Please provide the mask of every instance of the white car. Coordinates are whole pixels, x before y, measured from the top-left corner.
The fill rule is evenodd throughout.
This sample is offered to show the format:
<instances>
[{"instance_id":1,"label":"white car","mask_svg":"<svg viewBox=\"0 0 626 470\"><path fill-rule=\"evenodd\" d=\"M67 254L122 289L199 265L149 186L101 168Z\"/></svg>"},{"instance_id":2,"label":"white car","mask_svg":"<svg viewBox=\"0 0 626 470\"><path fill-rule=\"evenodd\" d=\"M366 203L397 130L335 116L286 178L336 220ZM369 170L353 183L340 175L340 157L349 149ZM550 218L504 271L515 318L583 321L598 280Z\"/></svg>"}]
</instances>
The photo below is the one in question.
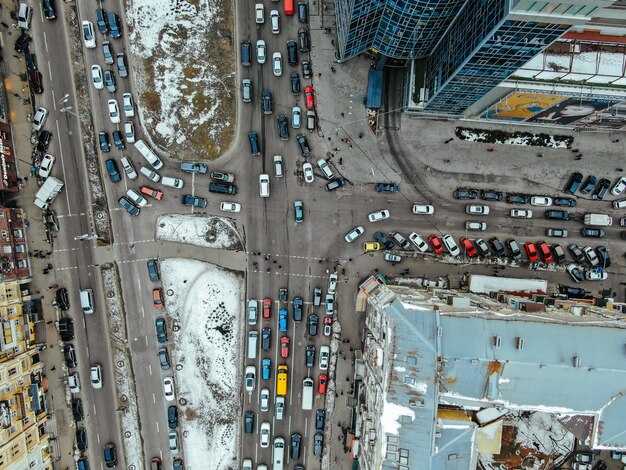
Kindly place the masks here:
<instances>
[{"instance_id":1,"label":"white car","mask_svg":"<svg viewBox=\"0 0 626 470\"><path fill-rule=\"evenodd\" d=\"M178 436L176 432L172 431L168 433L169 448L172 455L177 455L179 452Z\"/></svg>"},{"instance_id":2,"label":"white car","mask_svg":"<svg viewBox=\"0 0 626 470\"><path fill-rule=\"evenodd\" d=\"M279 10L271 10L270 13L270 18L271 32L274 34L279 34L280 32L280 15L278 11Z\"/></svg>"},{"instance_id":3,"label":"white car","mask_svg":"<svg viewBox=\"0 0 626 470\"><path fill-rule=\"evenodd\" d=\"M384 261L385 260L389 262L396 263L401 262L402 258L398 255L390 253L385 253L384 257Z\"/></svg>"},{"instance_id":4,"label":"white car","mask_svg":"<svg viewBox=\"0 0 626 470\"><path fill-rule=\"evenodd\" d=\"M331 180L334 178L334 174L331 169L326 160L322 158L320 158L317 162L318 167L319 167L323 174L326 179Z\"/></svg>"},{"instance_id":5,"label":"white car","mask_svg":"<svg viewBox=\"0 0 626 470\"><path fill-rule=\"evenodd\" d=\"M270 179L268 174L260 174L259 177L259 189L260 197L264 198L265 197L269 197L270 195Z\"/></svg>"},{"instance_id":6,"label":"white car","mask_svg":"<svg viewBox=\"0 0 626 470\"><path fill-rule=\"evenodd\" d=\"M220 205L220 210L227 212L230 212L237 213L241 211L241 206L239 203L221 202Z\"/></svg>"},{"instance_id":7,"label":"white car","mask_svg":"<svg viewBox=\"0 0 626 470\"><path fill-rule=\"evenodd\" d=\"M474 221L466 221L465 226L466 230L481 231L485 231L488 225L484 222Z\"/></svg>"},{"instance_id":8,"label":"white car","mask_svg":"<svg viewBox=\"0 0 626 470\"><path fill-rule=\"evenodd\" d=\"M334 273L333 273L329 275L327 293L328 294L334 295L335 294L338 280L338 275Z\"/></svg>"},{"instance_id":9,"label":"white car","mask_svg":"<svg viewBox=\"0 0 626 470\"><path fill-rule=\"evenodd\" d=\"M101 66L97 65L93 65L91 68L91 74L92 80L94 87L98 90L104 89L104 85L103 74Z\"/></svg>"},{"instance_id":10,"label":"white car","mask_svg":"<svg viewBox=\"0 0 626 470\"><path fill-rule=\"evenodd\" d=\"M274 52L272 58L272 68L274 76L278 77L282 75L282 56L280 52Z\"/></svg>"},{"instance_id":11,"label":"white car","mask_svg":"<svg viewBox=\"0 0 626 470\"><path fill-rule=\"evenodd\" d=\"M255 11L256 23L259 24L263 24L264 22L264 6L262 3L258 3L256 4L255 5Z\"/></svg>"},{"instance_id":12,"label":"white car","mask_svg":"<svg viewBox=\"0 0 626 470\"><path fill-rule=\"evenodd\" d=\"M134 106L134 102L131 93L124 93L123 96L123 106L124 112L126 117L134 117L135 115Z\"/></svg>"},{"instance_id":13,"label":"white car","mask_svg":"<svg viewBox=\"0 0 626 470\"><path fill-rule=\"evenodd\" d=\"M414 204L412 210L413 214L426 215L430 215L434 213L434 208L432 205L418 204Z\"/></svg>"},{"instance_id":14,"label":"white car","mask_svg":"<svg viewBox=\"0 0 626 470\"><path fill-rule=\"evenodd\" d=\"M323 345L324 346L320 346L319 353L319 369L322 370L327 370L329 364L330 350L329 346Z\"/></svg>"},{"instance_id":15,"label":"white car","mask_svg":"<svg viewBox=\"0 0 626 470\"><path fill-rule=\"evenodd\" d=\"M591 266L594 267L599 266L599 261L592 247L591 246L587 246L582 249L582 250Z\"/></svg>"},{"instance_id":16,"label":"white car","mask_svg":"<svg viewBox=\"0 0 626 470\"><path fill-rule=\"evenodd\" d=\"M108 101L108 108L110 119L112 123L116 124L121 122L121 119L119 111L119 107L116 99L111 99L109 100Z\"/></svg>"},{"instance_id":17,"label":"white car","mask_svg":"<svg viewBox=\"0 0 626 470\"><path fill-rule=\"evenodd\" d=\"M256 44L257 58L257 62L260 64L264 64L266 61L267 56L266 55L266 44L264 40L260 39L259 39Z\"/></svg>"},{"instance_id":18,"label":"white car","mask_svg":"<svg viewBox=\"0 0 626 470\"><path fill-rule=\"evenodd\" d=\"M419 251L423 253L427 251L428 251L428 245L416 232L412 232L408 237L409 241L414 244Z\"/></svg>"},{"instance_id":19,"label":"white car","mask_svg":"<svg viewBox=\"0 0 626 470\"><path fill-rule=\"evenodd\" d=\"M523 209L511 209L510 214L511 218L524 218L528 219L532 218L533 214L531 210Z\"/></svg>"},{"instance_id":20,"label":"white car","mask_svg":"<svg viewBox=\"0 0 626 470\"><path fill-rule=\"evenodd\" d=\"M254 390L256 381L256 370L255 366L247 366L245 370L245 387L246 391L251 393Z\"/></svg>"},{"instance_id":21,"label":"white car","mask_svg":"<svg viewBox=\"0 0 626 470\"><path fill-rule=\"evenodd\" d=\"M170 377L165 377L163 380L164 393L166 401L173 401L175 396L174 391L174 386L173 379Z\"/></svg>"},{"instance_id":22,"label":"white car","mask_svg":"<svg viewBox=\"0 0 626 470\"><path fill-rule=\"evenodd\" d=\"M370 222L377 222L383 220L384 220L390 217L390 214L388 210L381 210L368 214L368 218Z\"/></svg>"},{"instance_id":23,"label":"white car","mask_svg":"<svg viewBox=\"0 0 626 470\"><path fill-rule=\"evenodd\" d=\"M90 375L92 387L95 389L101 389L103 384L102 383L102 370L101 365L97 364L95 364L91 366L90 371Z\"/></svg>"},{"instance_id":24,"label":"white car","mask_svg":"<svg viewBox=\"0 0 626 470\"><path fill-rule=\"evenodd\" d=\"M79 393L80 391L80 380L78 371L68 375L68 382L69 388L71 393Z\"/></svg>"},{"instance_id":25,"label":"white car","mask_svg":"<svg viewBox=\"0 0 626 470\"><path fill-rule=\"evenodd\" d=\"M606 272L602 271L603 272L598 272L595 270L587 270L585 274L585 278L590 281L595 280L605 280L608 278L608 274Z\"/></svg>"},{"instance_id":26,"label":"white car","mask_svg":"<svg viewBox=\"0 0 626 470\"><path fill-rule=\"evenodd\" d=\"M344 238L346 242L350 243L352 242L359 237L364 233L364 228L361 226L357 226L347 233Z\"/></svg>"},{"instance_id":27,"label":"white car","mask_svg":"<svg viewBox=\"0 0 626 470\"><path fill-rule=\"evenodd\" d=\"M137 178L138 176L134 167L132 163L127 156L125 156L120 159L125 172L129 179L133 180Z\"/></svg>"},{"instance_id":28,"label":"white car","mask_svg":"<svg viewBox=\"0 0 626 470\"><path fill-rule=\"evenodd\" d=\"M128 189L126 194L129 199L130 199L132 203L139 207L143 207L147 205L148 203L147 199L145 198L134 189L130 188L131 189Z\"/></svg>"},{"instance_id":29,"label":"white car","mask_svg":"<svg viewBox=\"0 0 626 470\"><path fill-rule=\"evenodd\" d=\"M82 24L83 37L85 44L85 48L96 48L96 43L93 25L91 21L83 21Z\"/></svg>"},{"instance_id":30,"label":"white car","mask_svg":"<svg viewBox=\"0 0 626 470\"><path fill-rule=\"evenodd\" d=\"M242 461L242 470L253 470L252 461L251 459L247 458ZM257 469L259 468L257 465Z\"/></svg>"},{"instance_id":31,"label":"white car","mask_svg":"<svg viewBox=\"0 0 626 470\"><path fill-rule=\"evenodd\" d=\"M128 143L135 143L136 139L135 137L134 124L131 122L126 122L124 125L124 132L125 138Z\"/></svg>"},{"instance_id":32,"label":"white car","mask_svg":"<svg viewBox=\"0 0 626 470\"><path fill-rule=\"evenodd\" d=\"M44 179L51 175L50 174L55 162L55 157L49 154L45 154L41 162L38 173L40 177Z\"/></svg>"},{"instance_id":33,"label":"white car","mask_svg":"<svg viewBox=\"0 0 626 470\"><path fill-rule=\"evenodd\" d=\"M268 388L263 388L260 393L260 411L264 412L268 411L269 407L269 405L270 393Z\"/></svg>"},{"instance_id":34,"label":"white car","mask_svg":"<svg viewBox=\"0 0 626 470\"><path fill-rule=\"evenodd\" d=\"M41 130L44 125L48 115L48 110L40 106L35 113L32 123L32 128L33 132L37 132Z\"/></svg>"},{"instance_id":35,"label":"white car","mask_svg":"<svg viewBox=\"0 0 626 470\"><path fill-rule=\"evenodd\" d=\"M271 434L271 430L270 423L268 422L264 422L261 424L260 431L260 446L261 448L265 448L269 447L270 438Z\"/></svg>"},{"instance_id":36,"label":"white car","mask_svg":"<svg viewBox=\"0 0 626 470\"><path fill-rule=\"evenodd\" d=\"M472 204L470 205L466 205L466 213L472 215L487 215L491 212L489 206L483 205L478 205Z\"/></svg>"},{"instance_id":37,"label":"white car","mask_svg":"<svg viewBox=\"0 0 626 470\"><path fill-rule=\"evenodd\" d=\"M460 250L458 246L453 238L450 234L447 234L442 237L442 241L444 245L452 256L455 257L459 256L460 252Z\"/></svg>"},{"instance_id":38,"label":"white car","mask_svg":"<svg viewBox=\"0 0 626 470\"><path fill-rule=\"evenodd\" d=\"M530 201L531 205L536 206L541 206L545 207L553 205L552 204L552 198L545 196L533 196Z\"/></svg>"},{"instance_id":39,"label":"white car","mask_svg":"<svg viewBox=\"0 0 626 470\"><path fill-rule=\"evenodd\" d=\"M310 184L314 182L314 175L313 168L312 164L311 164L307 162L303 164L303 170L305 181L306 183Z\"/></svg>"},{"instance_id":40,"label":"white car","mask_svg":"<svg viewBox=\"0 0 626 470\"><path fill-rule=\"evenodd\" d=\"M292 117L291 122L292 128L297 129L301 127L301 123L302 111L300 107L296 106L292 108Z\"/></svg>"},{"instance_id":41,"label":"white car","mask_svg":"<svg viewBox=\"0 0 626 470\"><path fill-rule=\"evenodd\" d=\"M616 196L620 195L626 188L626 177L621 177L615 184L611 189L611 193Z\"/></svg>"},{"instance_id":42,"label":"white car","mask_svg":"<svg viewBox=\"0 0 626 470\"><path fill-rule=\"evenodd\" d=\"M161 178L159 174L153 171L148 168L142 166L140 169L141 174L143 175L151 181L156 183L160 181Z\"/></svg>"}]
</instances>

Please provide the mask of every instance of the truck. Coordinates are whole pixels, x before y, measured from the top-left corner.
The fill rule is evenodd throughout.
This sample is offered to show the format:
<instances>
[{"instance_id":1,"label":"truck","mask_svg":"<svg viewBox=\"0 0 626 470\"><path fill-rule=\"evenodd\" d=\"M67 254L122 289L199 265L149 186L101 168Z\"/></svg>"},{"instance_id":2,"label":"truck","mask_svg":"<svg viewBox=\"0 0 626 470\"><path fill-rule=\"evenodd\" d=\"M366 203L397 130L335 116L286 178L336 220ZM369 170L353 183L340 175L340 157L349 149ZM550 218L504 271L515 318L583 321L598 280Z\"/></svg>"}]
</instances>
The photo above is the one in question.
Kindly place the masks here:
<instances>
[{"instance_id":1,"label":"truck","mask_svg":"<svg viewBox=\"0 0 626 470\"><path fill-rule=\"evenodd\" d=\"M314 382L311 377L308 377L303 380L302 403L302 410L311 410L313 405L313 394Z\"/></svg>"},{"instance_id":2,"label":"truck","mask_svg":"<svg viewBox=\"0 0 626 470\"><path fill-rule=\"evenodd\" d=\"M584 224L592 226L612 226L612 217L607 214L593 213L589 213L584 215Z\"/></svg>"},{"instance_id":3,"label":"truck","mask_svg":"<svg viewBox=\"0 0 626 470\"><path fill-rule=\"evenodd\" d=\"M34 201L35 205L43 210L47 210L49 206L56 198L65 184L62 181L54 177L50 176L46 180L35 195L35 199Z\"/></svg>"},{"instance_id":4,"label":"truck","mask_svg":"<svg viewBox=\"0 0 626 470\"><path fill-rule=\"evenodd\" d=\"M279 365L277 369L276 388L276 396L286 396L287 394L288 371L288 367L285 365Z\"/></svg>"},{"instance_id":5,"label":"truck","mask_svg":"<svg viewBox=\"0 0 626 470\"><path fill-rule=\"evenodd\" d=\"M163 167L163 163L154 152L147 144L141 140L137 140L134 145L142 156L143 156L154 169L157 170Z\"/></svg>"}]
</instances>

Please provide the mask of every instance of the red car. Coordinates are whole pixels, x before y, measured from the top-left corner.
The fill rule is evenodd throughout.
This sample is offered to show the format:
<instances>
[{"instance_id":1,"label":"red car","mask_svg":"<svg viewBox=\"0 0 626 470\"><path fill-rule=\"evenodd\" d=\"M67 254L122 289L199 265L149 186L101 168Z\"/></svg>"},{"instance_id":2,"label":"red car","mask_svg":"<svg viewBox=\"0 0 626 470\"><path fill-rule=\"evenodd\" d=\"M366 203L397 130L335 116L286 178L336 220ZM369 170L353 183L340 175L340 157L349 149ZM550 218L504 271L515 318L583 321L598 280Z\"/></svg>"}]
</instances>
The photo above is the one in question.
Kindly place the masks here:
<instances>
[{"instance_id":1,"label":"red car","mask_svg":"<svg viewBox=\"0 0 626 470\"><path fill-rule=\"evenodd\" d=\"M318 380L318 393L321 394L325 394L327 389L327 384L328 378L327 376L322 374L323 375L319 375Z\"/></svg>"},{"instance_id":2,"label":"red car","mask_svg":"<svg viewBox=\"0 0 626 470\"><path fill-rule=\"evenodd\" d=\"M288 358L289 354L289 347L290 341L289 337L285 336L283 336L280 341L281 349L281 357L284 358Z\"/></svg>"},{"instance_id":3,"label":"red car","mask_svg":"<svg viewBox=\"0 0 626 470\"><path fill-rule=\"evenodd\" d=\"M428 238L430 244L436 254L440 254L444 252L444 249L441 241L435 234L431 234Z\"/></svg>"},{"instance_id":4,"label":"red car","mask_svg":"<svg viewBox=\"0 0 626 470\"><path fill-rule=\"evenodd\" d=\"M460 239L460 241L462 246L465 250L465 252L467 256L472 257L476 256L477 252L476 247L475 249L474 245L471 240L465 237L464 237Z\"/></svg>"},{"instance_id":5,"label":"red car","mask_svg":"<svg viewBox=\"0 0 626 470\"><path fill-rule=\"evenodd\" d=\"M267 298L263 299L263 304L262 315L264 319L270 319L271 315L271 303L272 303L271 299Z\"/></svg>"},{"instance_id":6,"label":"red car","mask_svg":"<svg viewBox=\"0 0 626 470\"><path fill-rule=\"evenodd\" d=\"M164 307L163 291L162 288L154 288L153 291L153 303L155 308L158 309L163 309Z\"/></svg>"},{"instance_id":7,"label":"red car","mask_svg":"<svg viewBox=\"0 0 626 470\"><path fill-rule=\"evenodd\" d=\"M524 246L529 260L532 261L537 261L538 259L538 253L535 244L531 242L527 242Z\"/></svg>"},{"instance_id":8,"label":"red car","mask_svg":"<svg viewBox=\"0 0 626 470\"><path fill-rule=\"evenodd\" d=\"M312 86L308 86L304 88L305 100L305 104L307 109L312 111L315 107L315 100L314 93L315 95L314 89Z\"/></svg>"},{"instance_id":9,"label":"red car","mask_svg":"<svg viewBox=\"0 0 626 470\"><path fill-rule=\"evenodd\" d=\"M545 262L548 263L553 262L553 256L550 248L546 242L542 241L537 244L537 246L541 252Z\"/></svg>"},{"instance_id":10,"label":"red car","mask_svg":"<svg viewBox=\"0 0 626 470\"><path fill-rule=\"evenodd\" d=\"M159 190L155 190L147 186L142 186L140 189L141 193L145 195L149 196L157 200L161 200L163 196L163 192Z\"/></svg>"}]
</instances>

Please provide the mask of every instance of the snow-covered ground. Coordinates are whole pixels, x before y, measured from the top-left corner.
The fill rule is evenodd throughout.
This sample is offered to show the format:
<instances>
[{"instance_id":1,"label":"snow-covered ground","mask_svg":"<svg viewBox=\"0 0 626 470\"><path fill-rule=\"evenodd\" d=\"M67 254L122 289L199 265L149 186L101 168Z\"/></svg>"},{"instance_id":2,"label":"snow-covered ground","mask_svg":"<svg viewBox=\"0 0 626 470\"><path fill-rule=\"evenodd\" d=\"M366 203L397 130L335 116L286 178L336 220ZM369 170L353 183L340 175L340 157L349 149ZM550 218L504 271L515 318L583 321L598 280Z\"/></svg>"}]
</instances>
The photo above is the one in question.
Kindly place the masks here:
<instances>
[{"instance_id":1,"label":"snow-covered ground","mask_svg":"<svg viewBox=\"0 0 626 470\"><path fill-rule=\"evenodd\" d=\"M179 406L186 467L196 469L209 468L216 470L239 468L238 457L241 402L239 392L241 382L242 346L239 340L245 301L243 277L214 265L195 260L174 258L164 260L160 263L167 314L172 318L174 346L172 353L177 399L185 404Z\"/></svg>"},{"instance_id":2,"label":"snow-covered ground","mask_svg":"<svg viewBox=\"0 0 626 470\"><path fill-rule=\"evenodd\" d=\"M185 243L203 247L220 249L243 250L243 237L234 220L225 217L185 214L170 214L160 216L157 221L156 239L181 243Z\"/></svg>"},{"instance_id":3,"label":"snow-covered ground","mask_svg":"<svg viewBox=\"0 0 626 470\"><path fill-rule=\"evenodd\" d=\"M228 147L234 131L235 87L233 33L231 3L220 0L127 0L126 16L132 53L137 59L138 66L133 75L136 84L143 123L149 129L157 144L171 151L184 150L201 158L216 157Z\"/></svg>"}]
</instances>

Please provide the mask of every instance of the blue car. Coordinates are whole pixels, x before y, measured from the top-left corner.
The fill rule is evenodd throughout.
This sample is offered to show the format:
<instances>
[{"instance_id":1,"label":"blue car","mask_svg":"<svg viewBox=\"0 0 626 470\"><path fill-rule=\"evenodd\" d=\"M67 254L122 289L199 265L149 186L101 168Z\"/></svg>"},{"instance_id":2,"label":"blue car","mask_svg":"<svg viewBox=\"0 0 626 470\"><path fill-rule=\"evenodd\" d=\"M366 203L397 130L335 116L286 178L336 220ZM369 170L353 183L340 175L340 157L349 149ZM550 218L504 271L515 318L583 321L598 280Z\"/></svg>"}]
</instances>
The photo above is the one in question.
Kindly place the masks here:
<instances>
[{"instance_id":1,"label":"blue car","mask_svg":"<svg viewBox=\"0 0 626 470\"><path fill-rule=\"evenodd\" d=\"M287 320L288 322L288 313L286 309L281 309L279 312L279 332L284 333L288 332L287 331L288 325Z\"/></svg>"},{"instance_id":2,"label":"blue car","mask_svg":"<svg viewBox=\"0 0 626 470\"><path fill-rule=\"evenodd\" d=\"M121 181L121 177L119 173L119 171L117 167L116 161L112 159L109 159L105 161L105 166L109 175L110 178L113 183L117 183Z\"/></svg>"},{"instance_id":3,"label":"blue car","mask_svg":"<svg viewBox=\"0 0 626 470\"><path fill-rule=\"evenodd\" d=\"M266 358L262 360L262 379L264 380L268 380L270 379L271 371L271 360L268 358Z\"/></svg>"}]
</instances>

